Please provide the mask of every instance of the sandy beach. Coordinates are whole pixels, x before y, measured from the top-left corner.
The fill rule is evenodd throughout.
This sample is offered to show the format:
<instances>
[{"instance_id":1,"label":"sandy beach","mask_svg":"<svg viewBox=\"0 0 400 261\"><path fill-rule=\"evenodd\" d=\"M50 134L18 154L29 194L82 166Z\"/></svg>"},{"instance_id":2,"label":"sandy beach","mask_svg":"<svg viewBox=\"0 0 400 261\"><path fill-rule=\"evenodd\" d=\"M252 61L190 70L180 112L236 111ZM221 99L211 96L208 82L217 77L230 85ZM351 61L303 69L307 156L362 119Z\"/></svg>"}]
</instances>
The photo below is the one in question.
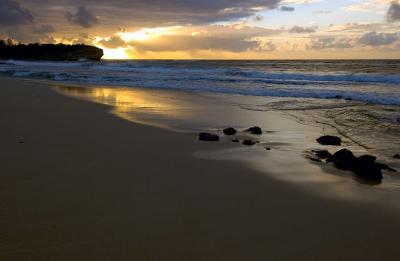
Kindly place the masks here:
<instances>
[{"instance_id":1,"label":"sandy beach","mask_svg":"<svg viewBox=\"0 0 400 261\"><path fill-rule=\"evenodd\" d=\"M400 230L400 211L389 206L385 200L374 202L342 199L322 196L303 186L267 175L269 163L255 168L243 161L230 159L210 160L222 150L236 149L235 144L198 142L195 134L175 132L154 126L134 122L122 111L117 112L110 106L62 95L56 87L43 82L0 77L0 260L175 260L351 260L398 260L400 256L398 241ZM359 192L368 194L369 186L362 186ZM193 111L189 101L184 107L186 111ZM307 126L303 132L315 134ZM381 190L379 199L388 193ZM156 112L151 120L160 116ZM164 115L165 119L176 114ZM277 121L276 126L284 125Z\"/></svg>"}]
</instances>

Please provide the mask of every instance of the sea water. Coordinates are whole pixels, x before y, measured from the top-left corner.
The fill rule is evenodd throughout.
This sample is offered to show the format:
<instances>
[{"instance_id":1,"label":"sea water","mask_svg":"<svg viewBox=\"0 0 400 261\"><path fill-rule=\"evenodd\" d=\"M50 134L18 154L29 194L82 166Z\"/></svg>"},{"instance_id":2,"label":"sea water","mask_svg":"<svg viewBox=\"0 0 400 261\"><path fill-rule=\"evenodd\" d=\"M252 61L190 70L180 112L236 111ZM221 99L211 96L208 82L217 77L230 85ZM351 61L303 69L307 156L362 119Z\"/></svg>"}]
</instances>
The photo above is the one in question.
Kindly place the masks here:
<instances>
[{"instance_id":1,"label":"sea water","mask_svg":"<svg viewBox=\"0 0 400 261\"><path fill-rule=\"evenodd\" d=\"M400 153L400 60L322 60L268 61L212 61L190 60L181 61L163 60L106 60L98 62L83 61L77 62L20 61L9 60L0 62L0 75L28 78L34 78L52 80L56 82L70 82L93 86L125 87L125 90L136 90L138 86L143 89L170 89L205 95L217 95L220 102L222 95L229 98L224 99L242 110L258 112L280 111L302 123L321 127L328 133L339 134L371 153L390 159L395 154ZM154 115L156 109L159 114L157 118L166 118L166 125L173 125L185 130L196 125L196 131L201 128L223 128L224 117L217 117L216 110L204 108L195 117L191 117L195 100L178 114L171 109L187 102L183 100L178 103L178 98L170 98L170 106L155 108L163 102L154 102L150 111L148 95L145 103L132 94L110 91L104 92L98 90L96 98L109 104L124 101L121 106L124 115L139 111L144 115Z\"/></svg>"}]
</instances>

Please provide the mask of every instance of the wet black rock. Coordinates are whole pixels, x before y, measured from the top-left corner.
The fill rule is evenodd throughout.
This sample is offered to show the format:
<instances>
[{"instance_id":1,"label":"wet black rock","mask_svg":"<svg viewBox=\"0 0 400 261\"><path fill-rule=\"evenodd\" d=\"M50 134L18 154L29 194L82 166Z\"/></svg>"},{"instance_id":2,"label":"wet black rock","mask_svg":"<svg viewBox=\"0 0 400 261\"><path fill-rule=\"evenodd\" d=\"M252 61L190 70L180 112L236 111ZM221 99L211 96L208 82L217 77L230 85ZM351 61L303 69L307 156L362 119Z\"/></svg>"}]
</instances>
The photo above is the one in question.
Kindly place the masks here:
<instances>
[{"instance_id":1,"label":"wet black rock","mask_svg":"<svg viewBox=\"0 0 400 261\"><path fill-rule=\"evenodd\" d=\"M252 146L256 144L257 142L253 140L244 140L243 143L243 145L250 146Z\"/></svg>"},{"instance_id":2,"label":"wet black rock","mask_svg":"<svg viewBox=\"0 0 400 261\"><path fill-rule=\"evenodd\" d=\"M317 139L317 142L322 145L341 145L341 141L342 142L340 137L328 135L324 135L326 136L321 136L321 137Z\"/></svg>"},{"instance_id":3,"label":"wet black rock","mask_svg":"<svg viewBox=\"0 0 400 261\"><path fill-rule=\"evenodd\" d=\"M224 134L229 136L232 135L236 134L237 132L237 130L231 127L224 129L223 132Z\"/></svg>"},{"instance_id":4,"label":"wet black rock","mask_svg":"<svg viewBox=\"0 0 400 261\"><path fill-rule=\"evenodd\" d=\"M204 141L219 141L219 136L214 134L208 133L200 133L199 136L199 140Z\"/></svg>"},{"instance_id":5,"label":"wet black rock","mask_svg":"<svg viewBox=\"0 0 400 261\"><path fill-rule=\"evenodd\" d=\"M400 154L397 154L393 156L393 158L398 159L400 159Z\"/></svg>"},{"instance_id":6,"label":"wet black rock","mask_svg":"<svg viewBox=\"0 0 400 261\"><path fill-rule=\"evenodd\" d=\"M332 155L329 151L325 150L313 150L312 152L318 157L322 159L328 159L328 158L332 157Z\"/></svg>"},{"instance_id":7,"label":"wet black rock","mask_svg":"<svg viewBox=\"0 0 400 261\"><path fill-rule=\"evenodd\" d=\"M353 167L355 163L356 157L350 150L345 149L341 149L332 155L333 156L329 158L328 157L327 162L333 162L336 167L343 170L352 170Z\"/></svg>"},{"instance_id":8,"label":"wet black rock","mask_svg":"<svg viewBox=\"0 0 400 261\"><path fill-rule=\"evenodd\" d=\"M361 164L374 164L377 158L375 156L369 155L363 155L359 157L358 157L357 161Z\"/></svg>"},{"instance_id":9,"label":"wet black rock","mask_svg":"<svg viewBox=\"0 0 400 261\"><path fill-rule=\"evenodd\" d=\"M253 127L252 127L246 130L246 132L250 132L252 134L257 135L261 135L262 133L262 129L259 127L255 126Z\"/></svg>"},{"instance_id":10,"label":"wet black rock","mask_svg":"<svg viewBox=\"0 0 400 261\"><path fill-rule=\"evenodd\" d=\"M239 139L232 139L231 141L235 143L239 143L240 142Z\"/></svg>"},{"instance_id":11,"label":"wet black rock","mask_svg":"<svg viewBox=\"0 0 400 261\"><path fill-rule=\"evenodd\" d=\"M381 167L379 164L375 163L376 157L369 155L363 155L357 158L350 150L342 149L332 155L332 157L328 158L327 162L333 162L336 168L344 170L349 170L354 172L358 176L364 179L369 180L382 180L383 176L381 171Z\"/></svg>"},{"instance_id":12,"label":"wet black rock","mask_svg":"<svg viewBox=\"0 0 400 261\"><path fill-rule=\"evenodd\" d=\"M268 151L270 151L272 149L268 147L264 148Z\"/></svg>"}]
</instances>

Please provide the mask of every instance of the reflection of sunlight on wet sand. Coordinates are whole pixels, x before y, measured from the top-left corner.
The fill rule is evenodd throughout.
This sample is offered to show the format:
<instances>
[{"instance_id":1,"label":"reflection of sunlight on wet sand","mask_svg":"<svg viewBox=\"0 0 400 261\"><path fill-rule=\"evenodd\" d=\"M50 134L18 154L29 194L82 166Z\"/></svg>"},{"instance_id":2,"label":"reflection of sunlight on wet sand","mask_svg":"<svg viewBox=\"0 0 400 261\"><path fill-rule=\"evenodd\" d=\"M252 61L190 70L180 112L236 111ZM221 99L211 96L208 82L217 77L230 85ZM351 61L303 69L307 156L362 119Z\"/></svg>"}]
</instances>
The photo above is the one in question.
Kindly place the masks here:
<instances>
[{"instance_id":1,"label":"reflection of sunlight on wet sand","mask_svg":"<svg viewBox=\"0 0 400 261\"><path fill-rule=\"evenodd\" d=\"M230 160L241 161L247 164L256 170L265 173L270 177L301 186L305 190L330 199L337 199L348 200L367 203L372 202L378 203L385 199L385 205L389 205L396 209L400 209L400 207L397 203L398 192L397 182L392 182L388 181L389 177L385 175L385 180L382 184L376 185L363 183L356 179L353 173L346 171L341 171L336 169L332 166L312 163L305 158L301 156L301 150L292 144L274 144L272 143L267 146L273 149L266 151L263 144L259 144L252 148L244 147L238 147L228 148L210 151L198 151L194 154L201 158L211 160Z\"/></svg>"},{"instance_id":2,"label":"reflection of sunlight on wet sand","mask_svg":"<svg viewBox=\"0 0 400 261\"><path fill-rule=\"evenodd\" d=\"M164 96L152 90L129 89L111 88L91 88L79 87L59 86L58 90L68 95L93 101L99 103L109 105L113 107L113 112L118 116L131 121L166 127L162 124L158 124L153 120L152 122L151 118L156 118L160 121L173 119L177 120L191 117L191 112L185 109L187 106L183 100L178 100L166 95Z\"/></svg>"},{"instance_id":3,"label":"reflection of sunlight on wet sand","mask_svg":"<svg viewBox=\"0 0 400 261\"><path fill-rule=\"evenodd\" d=\"M379 185L364 184L355 178L354 173L339 171L330 166L325 166L311 163L303 157L304 151L311 149L322 148L315 144L315 138L321 134L321 128L301 124L278 111L257 111L243 109L242 105L265 104L267 98L235 96L219 96L207 94L193 94L182 92L151 89L129 88L71 87L59 86L58 90L67 95L92 101L111 106L115 115L130 121L180 131L196 132L198 130L207 130L219 132L224 141L228 141L233 147L195 152L195 156L207 159L212 159L244 161L257 170L277 179L302 186L305 190L330 198L352 200L367 202L386 200L385 204L400 208L395 200L399 192L398 179L395 175L386 173L384 182ZM265 130L265 134L256 138L260 143L253 147L233 146L229 137L224 137L221 132L221 127L231 126L242 130L256 123ZM236 135L240 139L249 138L248 134L241 132ZM270 151L265 150L265 146L271 147ZM330 148L332 153L338 148Z\"/></svg>"}]
</instances>

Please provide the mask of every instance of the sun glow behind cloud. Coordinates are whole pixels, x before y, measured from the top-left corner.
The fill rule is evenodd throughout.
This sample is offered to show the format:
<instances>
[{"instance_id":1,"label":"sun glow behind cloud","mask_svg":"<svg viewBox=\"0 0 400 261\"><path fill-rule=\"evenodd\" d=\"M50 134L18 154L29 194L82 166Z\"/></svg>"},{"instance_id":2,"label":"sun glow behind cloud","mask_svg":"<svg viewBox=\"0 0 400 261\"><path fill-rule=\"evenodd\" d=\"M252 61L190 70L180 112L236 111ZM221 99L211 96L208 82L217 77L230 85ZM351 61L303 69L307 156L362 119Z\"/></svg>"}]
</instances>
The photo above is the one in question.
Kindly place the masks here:
<instances>
[{"instance_id":1,"label":"sun glow behind cloud","mask_svg":"<svg viewBox=\"0 0 400 261\"><path fill-rule=\"evenodd\" d=\"M88 43L96 45L104 50L104 59L266 59L343 58L361 58L366 56L363 52L368 51L368 58L377 57L386 58L396 56L396 51L400 43L400 34L395 24L388 24L376 22L364 22L319 26L315 23L302 26L293 26L289 24L285 27L268 27L249 21L243 21L196 25L188 24L180 26L158 27L147 27L131 29L123 29L92 38ZM313 0L294 0L289 3L309 3L320 2ZM386 44L388 37L398 39ZM367 0L371 1L388 1L386 0ZM385 33L378 33L384 29ZM379 32L372 34L375 30Z\"/></svg>"},{"instance_id":2,"label":"sun glow behind cloud","mask_svg":"<svg viewBox=\"0 0 400 261\"><path fill-rule=\"evenodd\" d=\"M126 48L120 47L112 49L110 48L101 47L103 50L104 54L103 59L129 59L130 57L128 53Z\"/></svg>"},{"instance_id":3,"label":"sun glow behind cloud","mask_svg":"<svg viewBox=\"0 0 400 261\"><path fill-rule=\"evenodd\" d=\"M96 37L94 43L97 46L103 49L104 53L103 59L123 59L136 58L134 54L135 52L134 48L130 43L137 42L146 42L155 41L159 38L163 36L171 35L175 34L175 30L178 30L182 26L175 26L171 27L144 28L134 31L124 31L115 33L114 38L118 39L123 42L125 46L121 46L114 48L110 48L103 43L111 42L113 38L111 37L106 38L100 37Z\"/></svg>"},{"instance_id":4,"label":"sun glow behind cloud","mask_svg":"<svg viewBox=\"0 0 400 261\"><path fill-rule=\"evenodd\" d=\"M81 44L95 45L103 49L105 54L104 59L276 59L300 58L400 58L400 0L342 0L338 1L316 0L238 0L232 1L220 0L186 1L164 0L161 8L153 8L159 5L160 0L152 0L84 1L86 5L76 6L76 0L2 0L6 3L19 3L14 5L0 5L0 11L6 15L0 16L0 37L6 38L10 37L22 42Z\"/></svg>"},{"instance_id":5,"label":"sun glow behind cloud","mask_svg":"<svg viewBox=\"0 0 400 261\"><path fill-rule=\"evenodd\" d=\"M170 35L174 33L174 30L181 28L181 26L176 26L172 27L168 27L150 28L143 28L143 29L131 32L120 32L116 33L116 35L126 42L135 41L149 41L164 35Z\"/></svg>"}]
</instances>

